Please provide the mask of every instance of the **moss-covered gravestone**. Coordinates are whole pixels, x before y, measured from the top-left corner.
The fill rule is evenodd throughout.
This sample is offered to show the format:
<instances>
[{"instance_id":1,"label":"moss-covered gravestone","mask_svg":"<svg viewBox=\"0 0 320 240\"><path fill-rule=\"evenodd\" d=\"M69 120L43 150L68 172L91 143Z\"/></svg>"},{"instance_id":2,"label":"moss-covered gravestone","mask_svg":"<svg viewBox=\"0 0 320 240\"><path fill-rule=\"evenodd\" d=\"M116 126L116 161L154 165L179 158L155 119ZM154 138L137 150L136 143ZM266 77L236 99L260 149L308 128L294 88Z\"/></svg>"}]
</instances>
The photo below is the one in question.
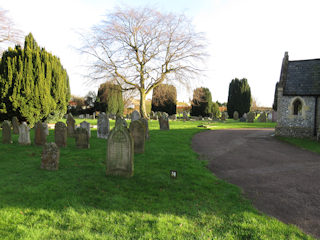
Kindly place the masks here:
<instances>
[{"instance_id":1,"label":"moss-covered gravestone","mask_svg":"<svg viewBox=\"0 0 320 240\"><path fill-rule=\"evenodd\" d=\"M258 120L260 122L266 122L267 121L267 117L265 112L262 112L259 117Z\"/></svg>"},{"instance_id":2,"label":"moss-covered gravestone","mask_svg":"<svg viewBox=\"0 0 320 240\"><path fill-rule=\"evenodd\" d=\"M239 118L239 114L236 110L233 114L233 118L234 120L238 120Z\"/></svg>"},{"instance_id":3,"label":"moss-covered gravestone","mask_svg":"<svg viewBox=\"0 0 320 240\"><path fill-rule=\"evenodd\" d=\"M47 135L43 124L40 121L36 123L34 129L35 133L34 142L36 145L44 145L46 143L46 139Z\"/></svg>"},{"instance_id":4,"label":"moss-covered gravestone","mask_svg":"<svg viewBox=\"0 0 320 240\"><path fill-rule=\"evenodd\" d=\"M76 145L78 148L90 148L89 137L89 135L87 129L83 128L77 128L74 135L75 135L75 139Z\"/></svg>"},{"instance_id":5,"label":"moss-covered gravestone","mask_svg":"<svg viewBox=\"0 0 320 240\"><path fill-rule=\"evenodd\" d=\"M15 115L12 119L13 134L19 134L19 122L17 117Z\"/></svg>"},{"instance_id":6,"label":"moss-covered gravestone","mask_svg":"<svg viewBox=\"0 0 320 240\"><path fill-rule=\"evenodd\" d=\"M145 134L146 130L145 125L142 123L141 118L140 120L132 121L130 124L130 125L129 129L134 141L134 153L144 153L145 147L145 141L146 139Z\"/></svg>"},{"instance_id":7,"label":"moss-covered gravestone","mask_svg":"<svg viewBox=\"0 0 320 240\"><path fill-rule=\"evenodd\" d=\"M58 170L59 166L60 151L58 147L55 143L46 143L43 148L42 154L41 157L42 161L41 162L41 167L42 169L51 170Z\"/></svg>"},{"instance_id":8,"label":"moss-covered gravestone","mask_svg":"<svg viewBox=\"0 0 320 240\"><path fill-rule=\"evenodd\" d=\"M247 115L247 122L249 123L253 123L256 115L255 114L254 112L249 112Z\"/></svg>"},{"instance_id":9,"label":"moss-covered gravestone","mask_svg":"<svg viewBox=\"0 0 320 240\"><path fill-rule=\"evenodd\" d=\"M66 147L67 143L67 128L65 124L66 123L61 122L57 122L55 125L55 134L54 132L55 138L55 142L58 147Z\"/></svg>"},{"instance_id":10,"label":"moss-covered gravestone","mask_svg":"<svg viewBox=\"0 0 320 240\"><path fill-rule=\"evenodd\" d=\"M12 143L11 132L11 123L9 121L5 120L2 125L2 143L6 144L10 144Z\"/></svg>"},{"instance_id":11,"label":"moss-covered gravestone","mask_svg":"<svg viewBox=\"0 0 320 240\"><path fill-rule=\"evenodd\" d=\"M124 126L120 119L116 124L115 128L112 129L108 136L107 145L106 169L106 175L123 176L128 177L133 176L134 168L134 144L133 139L128 128Z\"/></svg>"}]
</instances>

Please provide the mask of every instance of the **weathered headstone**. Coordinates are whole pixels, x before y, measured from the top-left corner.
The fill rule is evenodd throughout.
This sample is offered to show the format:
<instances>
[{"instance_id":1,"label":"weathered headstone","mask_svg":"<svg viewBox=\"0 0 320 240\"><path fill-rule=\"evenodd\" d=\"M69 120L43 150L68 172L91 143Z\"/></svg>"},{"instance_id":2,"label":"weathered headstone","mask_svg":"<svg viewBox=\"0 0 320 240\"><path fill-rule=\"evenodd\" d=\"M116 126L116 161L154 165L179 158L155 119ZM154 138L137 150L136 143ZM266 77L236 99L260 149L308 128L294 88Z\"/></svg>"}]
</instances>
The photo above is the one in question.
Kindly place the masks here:
<instances>
[{"instance_id":1,"label":"weathered headstone","mask_svg":"<svg viewBox=\"0 0 320 240\"><path fill-rule=\"evenodd\" d=\"M224 121L228 118L228 116L227 112L222 112L221 116L221 120Z\"/></svg>"},{"instance_id":2,"label":"weathered headstone","mask_svg":"<svg viewBox=\"0 0 320 240\"><path fill-rule=\"evenodd\" d=\"M48 136L49 134L49 130L48 123L44 122L42 124L46 135Z\"/></svg>"},{"instance_id":3,"label":"weathered headstone","mask_svg":"<svg viewBox=\"0 0 320 240\"><path fill-rule=\"evenodd\" d=\"M118 124L113 128L109 134L107 142L107 147L106 170L106 175L113 175L124 176L128 177L133 176L134 168L134 142L129 130L125 127L121 121L118 121Z\"/></svg>"},{"instance_id":4,"label":"weathered headstone","mask_svg":"<svg viewBox=\"0 0 320 240\"><path fill-rule=\"evenodd\" d=\"M55 142L58 147L66 147L67 145L67 129L66 125L62 122L57 122L55 125Z\"/></svg>"},{"instance_id":5,"label":"weathered headstone","mask_svg":"<svg viewBox=\"0 0 320 240\"><path fill-rule=\"evenodd\" d=\"M267 115L267 119L268 121L272 121L272 113L270 111Z\"/></svg>"},{"instance_id":6,"label":"weathered headstone","mask_svg":"<svg viewBox=\"0 0 320 240\"><path fill-rule=\"evenodd\" d=\"M10 144L12 143L11 132L11 123L9 121L5 120L2 125L2 143L6 144Z\"/></svg>"},{"instance_id":7,"label":"weathered headstone","mask_svg":"<svg viewBox=\"0 0 320 240\"><path fill-rule=\"evenodd\" d=\"M135 110L135 111L132 112L131 117L131 121L139 120L141 117L140 113L139 112Z\"/></svg>"},{"instance_id":8,"label":"weathered headstone","mask_svg":"<svg viewBox=\"0 0 320 240\"><path fill-rule=\"evenodd\" d=\"M233 119L236 120L240 119L239 118L239 113L236 111L234 111L233 115Z\"/></svg>"},{"instance_id":9,"label":"weathered headstone","mask_svg":"<svg viewBox=\"0 0 320 240\"><path fill-rule=\"evenodd\" d=\"M110 125L108 116L103 112L101 113L100 113L98 117L97 128L97 137L100 138L107 139L110 129Z\"/></svg>"},{"instance_id":10,"label":"weathered headstone","mask_svg":"<svg viewBox=\"0 0 320 240\"><path fill-rule=\"evenodd\" d=\"M149 140L150 136L149 137L149 132L148 119L144 118L139 119L141 120L141 121L144 125L146 131L145 132L146 140Z\"/></svg>"},{"instance_id":11,"label":"weathered headstone","mask_svg":"<svg viewBox=\"0 0 320 240\"><path fill-rule=\"evenodd\" d=\"M22 122L19 126L19 136L18 140L19 144L24 145L30 145L31 143L29 130L30 130L26 122Z\"/></svg>"},{"instance_id":12,"label":"weathered headstone","mask_svg":"<svg viewBox=\"0 0 320 240\"><path fill-rule=\"evenodd\" d=\"M80 123L80 128L85 128L87 130L89 138L91 137L91 134L90 123L89 123L85 121L84 121Z\"/></svg>"},{"instance_id":13,"label":"weathered headstone","mask_svg":"<svg viewBox=\"0 0 320 240\"><path fill-rule=\"evenodd\" d=\"M85 114L85 118L88 119L90 118L90 114Z\"/></svg>"},{"instance_id":14,"label":"weathered headstone","mask_svg":"<svg viewBox=\"0 0 320 240\"><path fill-rule=\"evenodd\" d=\"M172 120L177 120L177 118L176 114L173 114L169 116L169 119Z\"/></svg>"},{"instance_id":15,"label":"weathered headstone","mask_svg":"<svg viewBox=\"0 0 320 240\"><path fill-rule=\"evenodd\" d=\"M70 112L67 116L67 131L68 137L74 137L75 131L75 121L71 113Z\"/></svg>"},{"instance_id":16,"label":"weathered headstone","mask_svg":"<svg viewBox=\"0 0 320 240\"><path fill-rule=\"evenodd\" d=\"M247 115L247 122L249 123L253 123L255 118L255 113L253 112L249 112Z\"/></svg>"},{"instance_id":17,"label":"weathered headstone","mask_svg":"<svg viewBox=\"0 0 320 240\"><path fill-rule=\"evenodd\" d=\"M97 113L93 112L92 117L92 119L95 119L96 118L96 114Z\"/></svg>"},{"instance_id":18,"label":"weathered headstone","mask_svg":"<svg viewBox=\"0 0 320 240\"><path fill-rule=\"evenodd\" d=\"M41 121L40 121L36 123L34 127L34 133L35 131L34 139L34 143L37 145L44 145L46 142L46 135L47 137L45 130Z\"/></svg>"},{"instance_id":19,"label":"weathered headstone","mask_svg":"<svg viewBox=\"0 0 320 240\"><path fill-rule=\"evenodd\" d=\"M42 169L51 170L58 170L59 166L60 151L58 147L55 143L51 142L53 143L47 143L44 145L41 157L42 159L41 163L41 167Z\"/></svg>"},{"instance_id":20,"label":"weathered headstone","mask_svg":"<svg viewBox=\"0 0 320 240\"><path fill-rule=\"evenodd\" d=\"M267 119L266 114L265 112L262 112L259 117L258 120L260 122L266 122L266 117Z\"/></svg>"},{"instance_id":21,"label":"weathered headstone","mask_svg":"<svg viewBox=\"0 0 320 240\"><path fill-rule=\"evenodd\" d=\"M127 128L128 125L125 119L119 116L116 117L115 125L119 125L120 124Z\"/></svg>"},{"instance_id":22,"label":"weathered headstone","mask_svg":"<svg viewBox=\"0 0 320 240\"><path fill-rule=\"evenodd\" d=\"M19 125L20 125L17 117L15 115L12 119L13 134L19 134Z\"/></svg>"},{"instance_id":23,"label":"weathered headstone","mask_svg":"<svg viewBox=\"0 0 320 240\"><path fill-rule=\"evenodd\" d=\"M169 121L168 114L166 113L162 113L159 118L160 131L161 130L169 130Z\"/></svg>"},{"instance_id":24,"label":"weathered headstone","mask_svg":"<svg viewBox=\"0 0 320 240\"><path fill-rule=\"evenodd\" d=\"M145 147L145 132L146 130L144 125L141 120L134 120L136 121L131 121L129 129L134 141L134 153L144 153Z\"/></svg>"},{"instance_id":25,"label":"weathered headstone","mask_svg":"<svg viewBox=\"0 0 320 240\"><path fill-rule=\"evenodd\" d=\"M246 120L247 120L247 113L244 113L242 117Z\"/></svg>"},{"instance_id":26,"label":"weathered headstone","mask_svg":"<svg viewBox=\"0 0 320 240\"><path fill-rule=\"evenodd\" d=\"M80 127L75 130L75 138L76 146L79 148L90 148L89 137L87 129L83 128Z\"/></svg>"}]
</instances>

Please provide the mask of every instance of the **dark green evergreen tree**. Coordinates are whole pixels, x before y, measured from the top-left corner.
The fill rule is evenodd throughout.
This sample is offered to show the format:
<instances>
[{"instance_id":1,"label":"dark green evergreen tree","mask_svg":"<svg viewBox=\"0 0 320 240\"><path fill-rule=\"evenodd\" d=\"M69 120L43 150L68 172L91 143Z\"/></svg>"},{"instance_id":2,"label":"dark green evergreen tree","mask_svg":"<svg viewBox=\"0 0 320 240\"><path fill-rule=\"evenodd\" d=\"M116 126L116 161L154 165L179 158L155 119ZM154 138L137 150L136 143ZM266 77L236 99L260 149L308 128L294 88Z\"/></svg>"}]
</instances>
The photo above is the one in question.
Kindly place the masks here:
<instances>
[{"instance_id":1,"label":"dark green evergreen tree","mask_svg":"<svg viewBox=\"0 0 320 240\"><path fill-rule=\"evenodd\" d=\"M99 86L96 102L96 107L98 111L106 112L107 113L118 114L122 115L124 110L124 102L123 100L121 87L108 81L104 83Z\"/></svg>"},{"instance_id":2,"label":"dark green evergreen tree","mask_svg":"<svg viewBox=\"0 0 320 240\"><path fill-rule=\"evenodd\" d=\"M210 113L212 113L212 104L213 104L212 100L212 96L210 90L207 88L201 87L196 89L195 89L193 93L193 98L191 104L191 110L190 112L191 116L200 116L205 117L209 116Z\"/></svg>"},{"instance_id":3,"label":"dark green evergreen tree","mask_svg":"<svg viewBox=\"0 0 320 240\"><path fill-rule=\"evenodd\" d=\"M160 84L160 85L154 88L153 91L151 107L151 110L155 112L159 111L160 112L165 112L169 114L170 115L176 114L177 93L175 86L167 84Z\"/></svg>"},{"instance_id":4,"label":"dark green evergreen tree","mask_svg":"<svg viewBox=\"0 0 320 240\"><path fill-rule=\"evenodd\" d=\"M240 118L244 113L248 113L250 111L251 103L251 92L250 87L247 81L248 80L244 78L240 80L236 78L234 79L233 79L229 85L229 90L227 108L228 114L231 118L233 115L234 111L238 111Z\"/></svg>"},{"instance_id":5,"label":"dark green evergreen tree","mask_svg":"<svg viewBox=\"0 0 320 240\"><path fill-rule=\"evenodd\" d=\"M66 71L62 66L59 59L46 51L44 48L39 48L31 33L26 36L23 50L18 44L14 49L10 48L3 53L0 63L0 120L10 119L14 116L17 116L19 120L28 121L31 125L40 120L44 120L48 118L61 118L66 112L70 94L69 80Z\"/></svg>"}]
</instances>

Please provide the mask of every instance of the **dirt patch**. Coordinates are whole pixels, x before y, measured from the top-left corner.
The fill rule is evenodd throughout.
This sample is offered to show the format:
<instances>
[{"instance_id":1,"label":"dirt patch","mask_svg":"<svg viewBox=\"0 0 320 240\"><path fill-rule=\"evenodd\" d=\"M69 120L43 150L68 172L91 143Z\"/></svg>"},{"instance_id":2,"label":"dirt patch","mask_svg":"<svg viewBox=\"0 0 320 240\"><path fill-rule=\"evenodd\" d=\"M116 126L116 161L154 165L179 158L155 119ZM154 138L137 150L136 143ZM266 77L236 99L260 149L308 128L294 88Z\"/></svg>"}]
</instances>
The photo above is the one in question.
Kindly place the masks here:
<instances>
[{"instance_id":1,"label":"dirt patch","mask_svg":"<svg viewBox=\"0 0 320 240\"><path fill-rule=\"evenodd\" d=\"M320 155L296 147L278 140L273 137L274 129L230 129L228 130L218 130L201 132L193 137L192 144L192 148L203 157L209 160L209 168L216 176L242 188L244 193L247 198L251 199L254 206L261 211L269 215L273 216L286 223L293 224L297 226L307 233L311 234L320 239Z\"/></svg>"}]
</instances>

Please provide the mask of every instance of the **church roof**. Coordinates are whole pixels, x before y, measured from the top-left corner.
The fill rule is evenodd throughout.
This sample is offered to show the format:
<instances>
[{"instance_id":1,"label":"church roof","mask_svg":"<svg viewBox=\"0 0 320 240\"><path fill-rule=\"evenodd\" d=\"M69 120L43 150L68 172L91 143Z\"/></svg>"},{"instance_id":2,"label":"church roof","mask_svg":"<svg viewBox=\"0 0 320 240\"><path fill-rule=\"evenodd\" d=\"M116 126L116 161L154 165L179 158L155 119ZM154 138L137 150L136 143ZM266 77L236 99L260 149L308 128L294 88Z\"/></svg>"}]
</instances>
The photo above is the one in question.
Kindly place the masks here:
<instances>
[{"instance_id":1,"label":"church roof","mask_svg":"<svg viewBox=\"0 0 320 240\"><path fill-rule=\"evenodd\" d=\"M287 72L283 92L284 95L298 95L311 96L320 95L320 59L313 59L311 60L288 61Z\"/></svg>"}]
</instances>

